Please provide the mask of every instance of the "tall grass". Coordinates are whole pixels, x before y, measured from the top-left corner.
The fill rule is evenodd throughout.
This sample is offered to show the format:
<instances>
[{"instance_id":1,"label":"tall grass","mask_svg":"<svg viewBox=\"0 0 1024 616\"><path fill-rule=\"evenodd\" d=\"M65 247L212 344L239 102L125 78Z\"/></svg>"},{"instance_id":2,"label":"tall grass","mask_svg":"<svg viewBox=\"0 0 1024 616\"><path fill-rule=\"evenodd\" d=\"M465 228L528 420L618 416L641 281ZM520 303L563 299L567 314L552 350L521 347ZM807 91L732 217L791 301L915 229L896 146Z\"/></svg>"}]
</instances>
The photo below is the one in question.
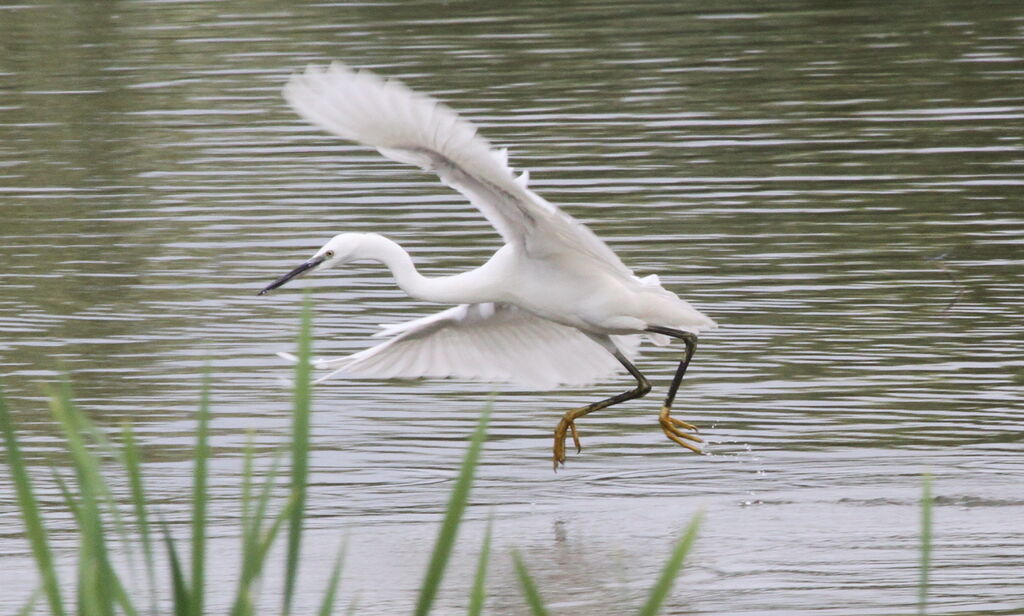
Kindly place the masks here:
<instances>
[{"instance_id":1,"label":"tall grass","mask_svg":"<svg viewBox=\"0 0 1024 616\"><path fill-rule=\"evenodd\" d=\"M535 616L548 616L548 612L545 606L544 600L533 578L530 574L527 567L518 551L513 551L512 554L515 571L528 606Z\"/></svg>"},{"instance_id":2,"label":"tall grass","mask_svg":"<svg viewBox=\"0 0 1024 616\"><path fill-rule=\"evenodd\" d=\"M208 611L206 597L208 582L207 555L210 395L209 376L204 376L198 411L192 486L187 565L183 562L181 541L175 539L164 521L159 522L168 579L164 587L170 592L169 605L160 610L162 591L158 582L150 500L146 493L140 453L130 424L122 427L120 448L114 447L73 403L68 386L50 392L51 415L61 429L76 482L69 488L59 474L55 476L76 523L79 539L74 598L70 610L83 616L136 615L139 597L146 601L145 613L172 613L176 616L200 616ZM281 460L276 458L261 486L254 486L251 438L246 448L241 493L241 564L231 611L233 616L255 614L257 591L272 548L286 526L288 535L282 592L282 614L289 614L295 591L303 525L308 463L311 396L310 385L311 309L308 299L303 311L292 421L292 439L287 453L290 461L290 496L276 514L270 512ZM63 616L69 611L42 517L12 420L0 391L0 425L26 531L51 614ZM130 558L133 542L142 547L147 582L144 588L128 593L128 582L112 565L111 554L116 546ZM126 531L120 504L116 499L103 472L110 472L107 457L120 464L128 479L134 542ZM330 575L320 613L331 614L341 572L340 556Z\"/></svg>"},{"instance_id":3,"label":"tall grass","mask_svg":"<svg viewBox=\"0 0 1024 616\"><path fill-rule=\"evenodd\" d=\"M312 396L311 387L312 320L311 296L307 294L304 301L298 347L298 361L295 368L291 453L290 500L291 507L288 519L288 537L285 580L283 596L282 613L286 616L290 615L297 575L306 502Z\"/></svg>"},{"instance_id":4,"label":"tall grass","mask_svg":"<svg viewBox=\"0 0 1024 616\"><path fill-rule=\"evenodd\" d=\"M921 504L920 566L920 571L918 601L918 613L922 615L927 614L927 603L930 580L932 541L932 507L933 503L931 474L925 474L923 481L923 486Z\"/></svg>"},{"instance_id":5,"label":"tall grass","mask_svg":"<svg viewBox=\"0 0 1024 616\"><path fill-rule=\"evenodd\" d=\"M647 600L639 612L639 616L653 616L660 612L661 607L670 592L675 579L682 566L685 558L690 552L695 541L701 520L701 515L697 514L692 520L675 546L658 579L650 592Z\"/></svg>"},{"instance_id":6,"label":"tall grass","mask_svg":"<svg viewBox=\"0 0 1024 616\"><path fill-rule=\"evenodd\" d=\"M478 563L470 597L470 601L467 616L480 616L483 611L484 605L486 601L486 582L487 570L491 549L493 518L488 520L488 522L483 542L478 559Z\"/></svg>"},{"instance_id":7,"label":"tall grass","mask_svg":"<svg viewBox=\"0 0 1024 616\"><path fill-rule=\"evenodd\" d=\"M40 597L45 597L48 614L61 616L71 612L83 616L134 616L138 613L195 616L210 613L208 597L207 539L210 444L210 378L204 377L199 403L191 494L191 520L186 543L174 536L146 492L142 456L130 423L120 427L121 446L115 446L73 403L68 385L50 391L51 417L60 426L74 479L70 484L56 471L53 476L77 525L79 542L73 599L65 596L39 503L22 452L21 443L0 389L0 427L26 533L40 577L40 586L20 613L32 614ZM286 450L274 458L260 484L254 478L254 457L251 434L244 452L240 491L240 563L230 611L231 616L251 616L257 613L258 595L273 547L284 537L284 574L281 580L280 614L291 614L298 585L306 505L312 400L310 359L312 346L310 301L305 300L299 337L293 401L291 439ZM486 435L490 406L480 416L461 464L413 610L417 616L429 614L433 609L469 500ZM638 614L650 615L658 612L697 534L699 516L688 526ZM489 521L477 565L468 604L470 616L483 613L487 599L486 582L491 550L491 525ZM541 593L520 556L513 551L514 568L524 590L524 599L534 614L548 614ZM146 582L137 588L113 566L113 553L132 558L133 550L141 550ZM333 565L317 611L320 616L334 613L343 564L343 547ZM110 487L107 475L122 471L127 478L129 507L124 507ZM280 482L282 458L287 458L288 497L272 512ZM157 564L162 543L165 578L161 583ZM181 558L187 542L188 562ZM356 612L353 600L348 613Z\"/></svg>"},{"instance_id":8,"label":"tall grass","mask_svg":"<svg viewBox=\"0 0 1024 616\"><path fill-rule=\"evenodd\" d=\"M47 534L26 468L20 452L20 445L10 418L2 388L0 388L0 430L3 434L8 463L15 486L18 504L25 524L26 535L30 543L34 559L39 569L43 589L49 604L51 614L61 616L65 615L64 604Z\"/></svg>"},{"instance_id":9,"label":"tall grass","mask_svg":"<svg viewBox=\"0 0 1024 616\"><path fill-rule=\"evenodd\" d=\"M446 568L468 500L475 472L485 438L490 409L489 404L482 413L463 462L449 501L421 589L419 593L415 611L416 616L424 616L430 612Z\"/></svg>"}]
</instances>

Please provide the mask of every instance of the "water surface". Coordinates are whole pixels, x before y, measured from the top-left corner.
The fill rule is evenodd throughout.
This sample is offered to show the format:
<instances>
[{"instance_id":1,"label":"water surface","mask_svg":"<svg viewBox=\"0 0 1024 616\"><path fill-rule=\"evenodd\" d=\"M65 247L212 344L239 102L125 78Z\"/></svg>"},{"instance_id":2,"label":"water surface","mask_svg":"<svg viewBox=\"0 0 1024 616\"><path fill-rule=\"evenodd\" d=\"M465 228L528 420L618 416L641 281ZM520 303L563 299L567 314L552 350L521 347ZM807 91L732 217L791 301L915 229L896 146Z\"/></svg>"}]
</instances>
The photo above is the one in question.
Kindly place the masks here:
<instances>
[{"instance_id":1,"label":"water surface","mask_svg":"<svg viewBox=\"0 0 1024 616\"><path fill-rule=\"evenodd\" d=\"M452 104L531 173L537 192L589 224L641 275L653 273L722 325L704 336L680 394L677 414L704 428L709 456L691 456L661 436L655 414L681 350L646 348L639 363L657 388L649 397L580 420L584 450L555 475L550 468L550 433L561 411L629 388L628 377L573 391L525 392L499 387L477 488L443 599L445 612L462 610L485 520L493 513L496 546L491 605L495 613L526 613L507 553L519 548L555 612L618 614L641 602L680 531L697 510L707 515L694 556L677 584L667 614L891 614L915 609L921 475L933 473L937 497L932 601L936 613L1010 613L1024 608L1020 570L1024 545L1022 300L1024 288L1024 8L1015 2L914 6L653 2L636 7L604 2L527 3L512 11L497 3L48 3L31 1L0 8L0 264L0 363L5 387L41 483L50 464L66 465L39 386L69 370L81 405L106 429L132 420L146 449L152 491L169 522L185 522L199 373L208 359L214 374L213 536L233 550L240 455L247 429L268 453L286 438L290 404L277 351L293 349L302 286L315 288L317 354L336 355L365 347L378 323L400 322L438 309L403 297L382 268L360 264L264 298L254 293L339 231L377 231L403 243L429 275L459 272L483 262L500 242L482 217L436 179L324 135L295 117L278 94L289 74L308 64L338 59L399 78ZM314 604L341 535L351 537L343 601L358 593L361 613L396 613L412 603L467 436L494 386L454 381L338 381L317 389L304 604ZM0 474L0 570L16 591L0 593L0 610L13 613L27 597L33 576L9 477ZM75 538L56 491L43 491L62 562L72 562ZM216 562L215 574L231 584L234 562Z\"/></svg>"}]
</instances>

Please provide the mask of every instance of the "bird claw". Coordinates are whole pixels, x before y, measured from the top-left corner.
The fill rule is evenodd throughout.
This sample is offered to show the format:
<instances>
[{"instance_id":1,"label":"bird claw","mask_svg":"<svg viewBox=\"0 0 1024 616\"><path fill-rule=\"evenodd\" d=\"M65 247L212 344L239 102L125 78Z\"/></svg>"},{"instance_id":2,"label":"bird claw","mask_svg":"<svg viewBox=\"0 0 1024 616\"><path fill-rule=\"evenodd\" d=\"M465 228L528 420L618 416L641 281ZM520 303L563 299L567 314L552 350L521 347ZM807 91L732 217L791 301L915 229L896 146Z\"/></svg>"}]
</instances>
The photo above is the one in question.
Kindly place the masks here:
<instances>
[{"instance_id":1,"label":"bird claw","mask_svg":"<svg viewBox=\"0 0 1024 616\"><path fill-rule=\"evenodd\" d=\"M703 453L700 447L694 443L704 443L703 439L696 434L700 430L695 426L682 420L670 416L671 407L663 406L659 415L659 423L667 438L687 449L699 454ZM578 455L582 449L577 429L575 425L575 419L584 413L579 412L588 410L585 408L567 412L556 426L554 434L553 467L556 472L560 466L564 466L566 457L566 441L571 436Z\"/></svg>"},{"instance_id":2,"label":"bird claw","mask_svg":"<svg viewBox=\"0 0 1024 616\"><path fill-rule=\"evenodd\" d=\"M576 448L577 454L581 453L582 447L578 435L577 429L575 425L574 421L570 421L569 425L573 441Z\"/></svg>"},{"instance_id":3,"label":"bird claw","mask_svg":"<svg viewBox=\"0 0 1024 616\"><path fill-rule=\"evenodd\" d=\"M578 455L582 449L574 419L565 415L560 421L555 430L553 460L553 466L556 473L560 465L564 466L566 457L565 452L565 442L567 438L567 433L571 434Z\"/></svg>"},{"instance_id":4,"label":"bird claw","mask_svg":"<svg viewBox=\"0 0 1024 616\"><path fill-rule=\"evenodd\" d=\"M700 448L692 443L704 443L703 439L695 434L692 434L682 431L687 430L694 432L699 432L697 427L684 421L670 416L670 407L664 406L661 410L659 417L660 426L667 437L678 444L696 453L703 453Z\"/></svg>"}]
</instances>

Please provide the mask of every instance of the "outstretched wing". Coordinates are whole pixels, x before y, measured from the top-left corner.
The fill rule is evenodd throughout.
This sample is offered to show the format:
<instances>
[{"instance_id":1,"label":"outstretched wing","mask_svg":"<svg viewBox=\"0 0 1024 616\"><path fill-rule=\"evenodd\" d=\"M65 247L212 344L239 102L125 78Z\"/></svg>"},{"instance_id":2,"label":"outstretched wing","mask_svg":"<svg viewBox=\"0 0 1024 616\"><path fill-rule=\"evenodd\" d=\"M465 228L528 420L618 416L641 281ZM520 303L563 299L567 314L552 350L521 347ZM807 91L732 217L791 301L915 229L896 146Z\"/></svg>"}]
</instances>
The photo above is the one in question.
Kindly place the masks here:
<instances>
[{"instance_id":1,"label":"outstretched wing","mask_svg":"<svg viewBox=\"0 0 1024 616\"><path fill-rule=\"evenodd\" d=\"M495 151L470 122L462 119L451 109L432 98L414 92L396 80L384 80L370 72L353 70L338 62L327 68L309 67L305 73L293 76L284 89L285 98L300 115L312 123L338 136L376 148L387 158L415 165L437 174L443 182L465 195L495 227L506 242L518 246L528 254L538 258L554 254L572 253L594 259L624 277L632 278L632 273L610 249L586 227L529 189L525 172L517 178L508 164L506 150Z\"/></svg>"},{"instance_id":2,"label":"outstretched wing","mask_svg":"<svg viewBox=\"0 0 1024 616\"><path fill-rule=\"evenodd\" d=\"M317 383L337 375L370 378L454 377L484 381L507 382L535 389L548 389L558 385L583 385L621 371L623 366L603 346L578 330L549 321L507 304L461 304L439 313L394 326L387 326L376 335L391 337L381 344L345 357L317 362L318 367L335 369ZM612 337L616 347L628 357L635 356L640 342L638 335Z\"/></svg>"}]
</instances>

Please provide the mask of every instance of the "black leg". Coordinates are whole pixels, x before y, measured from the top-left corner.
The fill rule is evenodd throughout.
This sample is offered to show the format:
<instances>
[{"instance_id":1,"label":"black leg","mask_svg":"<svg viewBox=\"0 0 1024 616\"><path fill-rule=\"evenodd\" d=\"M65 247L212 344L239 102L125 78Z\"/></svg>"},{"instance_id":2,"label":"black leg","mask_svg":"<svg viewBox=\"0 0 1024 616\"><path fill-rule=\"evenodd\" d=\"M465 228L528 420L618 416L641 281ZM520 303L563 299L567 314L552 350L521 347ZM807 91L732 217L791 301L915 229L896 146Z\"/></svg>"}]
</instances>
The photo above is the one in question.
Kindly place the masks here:
<instances>
[{"instance_id":1,"label":"black leg","mask_svg":"<svg viewBox=\"0 0 1024 616\"><path fill-rule=\"evenodd\" d=\"M574 420L588 414L628 400L645 396L651 389L649 382L629 360L616 350L613 354L638 382L636 388L601 401L593 403L583 407L567 411L555 429L553 464L556 471L559 465L564 465L565 459L565 441L567 436L570 432L578 453L582 450Z\"/></svg>"},{"instance_id":2,"label":"black leg","mask_svg":"<svg viewBox=\"0 0 1024 616\"><path fill-rule=\"evenodd\" d=\"M696 426L670 416L671 408L677 392L690 361L696 349L697 336L692 333L659 326L650 326L647 331L665 335L682 340L686 346L686 352L678 367L659 415L659 422L666 436L678 444L697 453L702 452L694 443L704 442L700 437L682 430L698 432Z\"/></svg>"}]
</instances>

